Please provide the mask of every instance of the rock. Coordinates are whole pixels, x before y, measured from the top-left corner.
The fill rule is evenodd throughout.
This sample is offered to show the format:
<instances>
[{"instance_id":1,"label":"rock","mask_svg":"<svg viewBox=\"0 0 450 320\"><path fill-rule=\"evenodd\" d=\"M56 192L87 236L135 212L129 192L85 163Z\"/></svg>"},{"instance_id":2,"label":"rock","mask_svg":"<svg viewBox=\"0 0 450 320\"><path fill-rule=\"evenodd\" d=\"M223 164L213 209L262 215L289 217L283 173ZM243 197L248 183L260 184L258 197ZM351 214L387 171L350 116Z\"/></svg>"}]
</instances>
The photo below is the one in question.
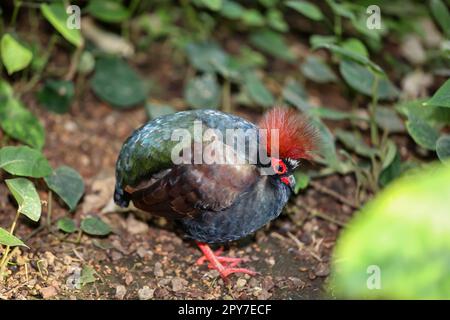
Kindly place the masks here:
<instances>
[{"instance_id":1,"label":"rock","mask_svg":"<svg viewBox=\"0 0 450 320\"><path fill-rule=\"evenodd\" d=\"M177 277L176 277L171 280L172 288L172 289L174 292L178 292L184 289L185 285L187 285L187 281L184 279Z\"/></svg>"},{"instance_id":2,"label":"rock","mask_svg":"<svg viewBox=\"0 0 450 320\"><path fill-rule=\"evenodd\" d=\"M401 45L401 51L403 56L409 61L413 64L418 65L423 64L426 60L426 54L424 49L418 37L413 35L409 35L404 38Z\"/></svg>"},{"instance_id":3,"label":"rock","mask_svg":"<svg viewBox=\"0 0 450 320\"><path fill-rule=\"evenodd\" d=\"M126 222L126 228L129 233L134 235L143 233L147 232L149 228L147 224L141 221L136 219L133 215L130 214L127 219Z\"/></svg>"},{"instance_id":4,"label":"rock","mask_svg":"<svg viewBox=\"0 0 450 320\"><path fill-rule=\"evenodd\" d=\"M315 272L314 270L315 275L321 277L325 277L329 275L330 271L329 265L324 263L319 263L315 268Z\"/></svg>"},{"instance_id":5,"label":"rock","mask_svg":"<svg viewBox=\"0 0 450 320\"><path fill-rule=\"evenodd\" d=\"M58 292L57 291L55 287L51 286L47 287L45 287L40 289L39 291L42 296L43 299L48 299L53 297L57 295Z\"/></svg>"},{"instance_id":6,"label":"rock","mask_svg":"<svg viewBox=\"0 0 450 320\"><path fill-rule=\"evenodd\" d=\"M415 99L425 97L428 95L428 89L433 83L433 76L420 70L417 70L408 74L403 78L401 83L403 92L406 98Z\"/></svg>"},{"instance_id":7,"label":"rock","mask_svg":"<svg viewBox=\"0 0 450 320\"><path fill-rule=\"evenodd\" d=\"M118 285L116 288L116 290L115 297L120 300L123 300L126 293L126 289L125 286L121 285Z\"/></svg>"},{"instance_id":8,"label":"rock","mask_svg":"<svg viewBox=\"0 0 450 320\"><path fill-rule=\"evenodd\" d=\"M146 249L142 247L139 247L136 252L139 257L144 259L147 260L151 259L153 256L153 252L150 250Z\"/></svg>"},{"instance_id":9,"label":"rock","mask_svg":"<svg viewBox=\"0 0 450 320\"><path fill-rule=\"evenodd\" d=\"M85 197L82 205L82 209L83 213L88 214L93 212L91 211L97 211L107 205L108 201L109 202L114 191L115 179L114 175L105 178L103 174L98 174L102 176L93 181L91 187L91 191Z\"/></svg>"},{"instance_id":10,"label":"rock","mask_svg":"<svg viewBox=\"0 0 450 320\"><path fill-rule=\"evenodd\" d=\"M247 280L243 278L239 278L236 283L236 285L238 288L242 288L247 284Z\"/></svg>"},{"instance_id":11,"label":"rock","mask_svg":"<svg viewBox=\"0 0 450 320\"><path fill-rule=\"evenodd\" d=\"M138 296L140 300L148 300L152 299L154 295L155 289L151 289L147 286L144 286L144 287L138 290Z\"/></svg>"},{"instance_id":12,"label":"rock","mask_svg":"<svg viewBox=\"0 0 450 320\"><path fill-rule=\"evenodd\" d=\"M420 21L420 24L423 30L423 32L426 36L422 38L423 41L426 47L431 48L438 48L441 43L442 43L443 39L442 35L441 34L436 27L436 26L430 18L425 18Z\"/></svg>"},{"instance_id":13,"label":"rock","mask_svg":"<svg viewBox=\"0 0 450 320\"><path fill-rule=\"evenodd\" d=\"M133 277L131 273L127 272L125 275L125 282L128 287L133 281Z\"/></svg>"},{"instance_id":14,"label":"rock","mask_svg":"<svg viewBox=\"0 0 450 320\"><path fill-rule=\"evenodd\" d=\"M164 271L162 270L162 266L160 262L156 262L154 268L154 275L157 277L163 277L164 275Z\"/></svg>"}]
</instances>

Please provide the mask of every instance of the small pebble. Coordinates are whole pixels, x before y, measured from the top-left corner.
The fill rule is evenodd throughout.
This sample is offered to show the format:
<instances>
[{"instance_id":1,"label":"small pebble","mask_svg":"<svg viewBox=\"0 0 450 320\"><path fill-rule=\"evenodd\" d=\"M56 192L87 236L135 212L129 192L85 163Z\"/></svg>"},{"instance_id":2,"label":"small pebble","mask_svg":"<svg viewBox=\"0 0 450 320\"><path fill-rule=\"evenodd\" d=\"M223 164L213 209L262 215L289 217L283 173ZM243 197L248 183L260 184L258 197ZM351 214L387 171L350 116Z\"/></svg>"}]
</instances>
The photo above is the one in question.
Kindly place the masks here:
<instances>
[{"instance_id":1,"label":"small pebble","mask_svg":"<svg viewBox=\"0 0 450 320\"><path fill-rule=\"evenodd\" d=\"M115 297L120 300L124 299L125 293L126 295L126 290L125 286L121 285L118 285L116 288L116 290Z\"/></svg>"},{"instance_id":2,"label":"small pebble","mask_svg":"<svg viewBox=\"0 0 450 320\"><path fill-rule=\"evenodd\" d=\"M149 300L153 298L155 289L151 289L147 286L144 286L144 287L138 290L138 296L140 300Z\"/></svg>"}]
</instances>

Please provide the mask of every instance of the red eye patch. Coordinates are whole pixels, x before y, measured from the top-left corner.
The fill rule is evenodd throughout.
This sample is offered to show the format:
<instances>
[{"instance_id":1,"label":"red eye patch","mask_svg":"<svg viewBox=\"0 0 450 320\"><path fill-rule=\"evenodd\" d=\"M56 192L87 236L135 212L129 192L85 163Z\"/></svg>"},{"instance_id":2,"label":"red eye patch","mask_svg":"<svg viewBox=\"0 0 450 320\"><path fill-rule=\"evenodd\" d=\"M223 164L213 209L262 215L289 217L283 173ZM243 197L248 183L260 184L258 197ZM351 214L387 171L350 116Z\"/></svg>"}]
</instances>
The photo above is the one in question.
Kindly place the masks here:
<instances>
[{"instance_id":1,"label":"red eye patch","mask_svg":"<svg viewBox=\"0 0 450 320\"><path fill-rule=\"evenodd\" d=\"M271 165L272 163L272 167L275 172L275 173L280 175L285 173L287 172L287 168L284 162L280 159L278 159L272 158Z\"/></svg>"}]
</instances>

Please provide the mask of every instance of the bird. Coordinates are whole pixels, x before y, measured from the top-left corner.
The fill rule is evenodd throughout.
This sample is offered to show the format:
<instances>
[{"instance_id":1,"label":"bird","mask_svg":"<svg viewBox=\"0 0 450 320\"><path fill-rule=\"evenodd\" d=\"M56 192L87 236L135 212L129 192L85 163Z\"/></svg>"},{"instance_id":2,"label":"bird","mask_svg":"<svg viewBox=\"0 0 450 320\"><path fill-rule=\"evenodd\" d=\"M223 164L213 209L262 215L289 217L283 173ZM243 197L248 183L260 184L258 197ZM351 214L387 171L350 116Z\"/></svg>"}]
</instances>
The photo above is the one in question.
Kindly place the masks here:
<instances>
[{"instance_id":1,"label":"bird","mask_svg":"<svg viewBox=\"0 0 450 320\"><path fill-rule=\"evenodd\" d=\"M215 110L203 109L183 111L157 117L133 132L123 144L116 163L116 178L114 201L118 206L127 207L131 203L140 210L175 221L183 230L188 238L193 239L204 255L196 262L200 265L208 261L209 268L216 269L224 280L234 273L257 275L255 271L237 266L245 259L222 256L222 248L214 252L209 244L221 244L240 239L253 233L280 215L295 187L294 171L302 159L312 160L317 149L317 132L308 119L292 109L285 107L275 107L268 110L257 125L236 115ZM230 163L199 161L191 161L199 153L196 147L207 147L211 141L225 136L230 132L256 132L256 139L248 139L240 143L224 141L222 152L211 152L215 160L219 159L218 155L231 154L236 161ZM210 138L192 136L197 124L204 132L211 131ZM256 143L257 157L249 157L250 143ZM176 132L185 134L184 144L173 137ZM185 160L174 159L174 154Z\"/></svg>"}]
</instances>

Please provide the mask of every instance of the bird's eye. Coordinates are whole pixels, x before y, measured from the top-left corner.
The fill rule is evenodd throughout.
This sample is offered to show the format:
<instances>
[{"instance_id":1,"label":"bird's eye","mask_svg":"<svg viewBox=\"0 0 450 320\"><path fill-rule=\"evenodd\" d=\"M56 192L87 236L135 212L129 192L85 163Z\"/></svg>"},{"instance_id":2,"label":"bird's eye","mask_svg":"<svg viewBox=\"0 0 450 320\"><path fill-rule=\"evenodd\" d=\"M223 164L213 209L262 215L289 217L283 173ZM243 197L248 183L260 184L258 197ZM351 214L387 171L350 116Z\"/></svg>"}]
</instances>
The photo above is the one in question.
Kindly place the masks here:
<instances>
[{"instance_id":1,"label":"bird's eye","mask_svg":"<svg viewBox=\"0 0 450 320\"><path fill-rule=\"evenodd\" d=\"M280 159L273 159L272 162L272 167L274 170L276 174L283 174L287 172L287 168L284 162Z\"/></svg>"}]
</instances>

